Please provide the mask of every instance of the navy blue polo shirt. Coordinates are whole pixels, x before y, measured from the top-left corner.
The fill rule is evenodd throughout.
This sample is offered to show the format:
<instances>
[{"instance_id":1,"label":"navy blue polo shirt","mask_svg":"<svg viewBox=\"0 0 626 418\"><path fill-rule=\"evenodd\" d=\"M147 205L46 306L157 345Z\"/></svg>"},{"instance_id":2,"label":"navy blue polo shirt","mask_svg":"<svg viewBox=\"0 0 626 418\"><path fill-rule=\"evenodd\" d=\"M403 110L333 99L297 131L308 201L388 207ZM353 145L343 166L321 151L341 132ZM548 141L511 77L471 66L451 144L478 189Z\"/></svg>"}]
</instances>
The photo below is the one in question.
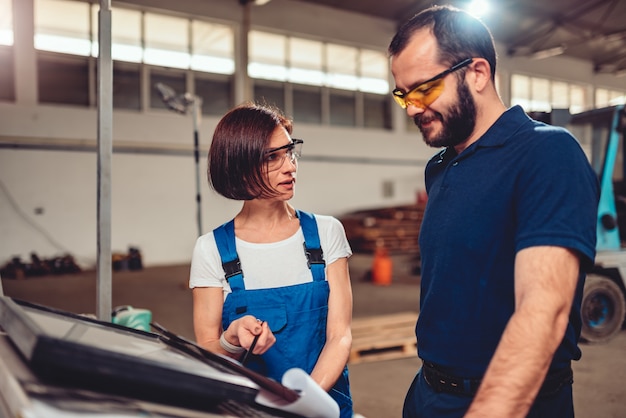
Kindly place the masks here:
<instances>
[{"instance_id":1,"label":"navy blue polo shirt","mask_svg":"<svg viewBox=\"0 0 626 418\"><path fill-rule=\"evenodd\" d=\"M475 378L483 375L515 307L514 292L514 260L517 252L527 247L548 245L570 248L580 253L582 266L590 266L595 256L597 206L599 197L598 180L577 140L563 128L550 126L531 119L517 106L507 110L482 137L458 155L453 148L448 148L434 156L426 166L425 177L428 200L420 232L421 274L420 314L416 329L420 358L441 365L454 375ZM560 368L581 357L577 343L581 328L580 309L584 274L582 270L565 338L555 354L552 367Z\"/></svg>"}]
</instances>

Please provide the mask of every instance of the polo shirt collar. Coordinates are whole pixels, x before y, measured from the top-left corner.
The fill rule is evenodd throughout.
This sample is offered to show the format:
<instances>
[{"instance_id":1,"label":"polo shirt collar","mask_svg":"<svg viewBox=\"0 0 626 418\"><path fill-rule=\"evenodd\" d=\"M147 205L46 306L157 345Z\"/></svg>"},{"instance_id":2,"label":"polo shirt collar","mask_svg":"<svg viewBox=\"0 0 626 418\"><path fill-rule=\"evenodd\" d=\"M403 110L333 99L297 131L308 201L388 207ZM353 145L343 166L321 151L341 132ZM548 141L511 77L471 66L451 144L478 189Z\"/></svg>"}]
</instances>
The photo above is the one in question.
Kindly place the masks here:
<instances>
[{"instance_id":1,"label":"polo shirt collar","mask_svg":"<svg viewBox=\"0 0 626 418\"><path fill-rule=\"evenodd\" d=\"M483 136L476 141L476 146L485 147L491 147L500 146L510 139L521 126L530 119L519 105L516 105L506 110L486 132Z\"/></svg>"},{"instance_id":2,"label":"polo shirt collar","mask_svg":"<svg viewBox=\"0 0 626 418\"><path fill-rule=\"evenodd\" d=\"M486 132L481 137L462 152L461 155L466 156L471 154L479 147L497 147L502 145L508 141L522 125L531 119L518 104L506 110ZM459 155L453 147L447 147L438 153L436 159L438 163L451 160Z\"/></svg>"}]
</instances>

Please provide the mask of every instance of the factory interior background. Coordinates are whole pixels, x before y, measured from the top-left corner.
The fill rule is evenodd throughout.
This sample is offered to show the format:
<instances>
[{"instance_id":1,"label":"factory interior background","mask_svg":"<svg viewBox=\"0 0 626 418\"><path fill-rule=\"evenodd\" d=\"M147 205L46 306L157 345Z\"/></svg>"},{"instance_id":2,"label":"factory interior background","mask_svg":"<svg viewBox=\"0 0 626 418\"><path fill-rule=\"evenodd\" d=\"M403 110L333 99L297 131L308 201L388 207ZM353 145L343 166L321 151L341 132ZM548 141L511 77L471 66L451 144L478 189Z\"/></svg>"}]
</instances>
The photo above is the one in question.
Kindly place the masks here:
<instances>
[{"instance_id":1,"label":"factory interior background","mask_svg":"<svg viewBox=\"0 0 626 418\"><path fill-rule=\"evenodd\" d=\"M99 196L111 205L111 252L123 254L139 250L145 267L189 262L197 234L206 233L232 217L241 204L224 199L210 190L206 177L206 156L216 122L230 107L250 99L275 104L294 120L294 137L305 139L293 206L306 210L339 217L358 211L415 204L423 191L423 164L437 151L423 145L419 132L388 94L394 88L385 51L397 25L428 2L397 2L383 9L395 12L395 19L347 9L351 7L379 7L376 2L342 2L344 7L327 2L276 0L265 2L225 0L132 0L111 2L113 79L110 196ZM98 109L98 2L74 0L0 0L0 236L0 265L16 258L29 262L33 253L44 259L70 254L80 268L94 268L97 262L98 190L98 128L101 115ZM581 5L568 9L560 2L543 6L536 1L494 3L482 19L497 29L513 21L545 27L545 21L525 22L545 7L573 21L595 21L605 37L594 41L598 52L613 48L616 58L611 65L567 54L591 36L583 33L566 48L553 48L550 39L536 39L533 45L522 47L523 36L503 38L494 30L500 60L497 77L500 94L507 105L521 104L527 112L565 111L572 113L625 102L624 56L615 48L623 47L624 27L619 12L600 2L580 13ZM176 109L166 103L157 87L161 83L178 96L192 98ZM198 135L199 164L194 159L194 138ZM578 136L585 148L589 146L586 134Z\"/></svg>"}]
</instances>

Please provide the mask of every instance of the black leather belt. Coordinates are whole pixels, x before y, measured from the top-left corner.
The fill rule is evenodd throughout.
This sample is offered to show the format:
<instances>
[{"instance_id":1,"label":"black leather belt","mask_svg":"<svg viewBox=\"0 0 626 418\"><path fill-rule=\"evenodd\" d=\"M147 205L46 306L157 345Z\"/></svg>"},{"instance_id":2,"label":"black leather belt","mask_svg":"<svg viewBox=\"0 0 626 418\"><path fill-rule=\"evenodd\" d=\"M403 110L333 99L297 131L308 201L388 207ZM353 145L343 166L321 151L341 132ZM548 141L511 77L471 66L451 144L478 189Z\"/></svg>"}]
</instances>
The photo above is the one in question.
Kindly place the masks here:
<instances>
[{"instance_id":1,"label":"black leather belt","mask_svg":"<svg viewBox=\"0 0 626 418\"><path fill-rule=\"evenodd\" d=\"M423 361L422 373L427 383L437 392L443 392L461 395L473 396L477 392L482 379L466 379L450 375L441 371L439 367L432 363ZM573 373L571 367L568 367L548 374L538 394L538 397L551 396L556 394L563 386L573 383Z\"/></svg>"}]
</instances>

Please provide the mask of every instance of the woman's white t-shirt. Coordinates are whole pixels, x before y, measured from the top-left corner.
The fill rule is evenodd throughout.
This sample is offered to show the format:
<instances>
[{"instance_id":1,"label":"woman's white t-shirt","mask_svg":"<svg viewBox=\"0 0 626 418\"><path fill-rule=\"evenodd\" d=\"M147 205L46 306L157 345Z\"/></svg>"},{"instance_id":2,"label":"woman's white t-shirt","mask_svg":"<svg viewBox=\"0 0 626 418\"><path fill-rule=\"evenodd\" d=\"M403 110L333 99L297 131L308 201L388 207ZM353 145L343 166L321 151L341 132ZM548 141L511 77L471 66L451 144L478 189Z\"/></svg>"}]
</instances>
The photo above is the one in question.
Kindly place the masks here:
<instances>
[{"instance_id":1,"label":"woman's white t-shirt","mask_svg":"<svg viewBox=\"0 0 626 418\"><path fill-rule=\"evenodd\" d=\"M304 237L300 227L295 234L284 240L271 243L252 243L244 241L236 237L236 249L239 256L244 277L245 286L247 290L280 287L304 283L312 281L312 275L308 267L303 245ZM226 280L213 232L210 232L198 238L194 249L191 266L189 287L222 287L224 291L224 297L232 291ZM334 217L322 215L315 215L318 227L320 242L327 267L339 258L350 257L352 253L342 224Z\"/></svg>"}]
</instances>

